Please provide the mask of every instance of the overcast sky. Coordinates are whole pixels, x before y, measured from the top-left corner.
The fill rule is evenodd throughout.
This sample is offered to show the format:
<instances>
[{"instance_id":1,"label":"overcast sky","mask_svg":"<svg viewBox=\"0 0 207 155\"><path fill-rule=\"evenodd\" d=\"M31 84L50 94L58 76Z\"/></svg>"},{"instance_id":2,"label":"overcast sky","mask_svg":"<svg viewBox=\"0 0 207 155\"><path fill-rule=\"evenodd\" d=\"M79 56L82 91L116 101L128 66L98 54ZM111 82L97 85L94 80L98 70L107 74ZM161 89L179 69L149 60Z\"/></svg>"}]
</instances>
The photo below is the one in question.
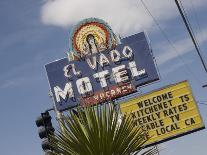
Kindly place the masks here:
<instances>
[{"instance_id":1,"label":"overcast sky","mask_svg":"<svg viewBox=\"0 0 207 155\"><path fill-rule=\"evenodd\" d=\"M194 47L186 30L173 0L144 0L147 6L162 28L168 37L173 46L168 42L152 19L146 11L139 0L106 0L102 1L94 0L20 0L0 0L0 17L1 21L0 28L0 96L1 101L0 116L0 146L2 155L38 155L42 154L41 141L38 136L35 121L36 117L44 110L52 107L52 102L48 95L49 86L44 68L44 65L57 59L65 57L65 53L69 50L69 33L72 26L82 19L92 17L97 17L103 19L110 24L115 33L124 37L143 31L148 34L161 78L159 82L140 88L143 93L171 84L185 80L189 81L192 87L193 93L198 102L207 102L207 89L201 86L207 83L207 74L205 73ZM207 134L206 129L198 132L179 138L161 144L161 155L189 155L206 154ZM186 9L188 16L200 45L204 59L207 61L207 0L182 0L183 4ZM207 124L207 106L198 103L199 109L205 124Z\"/></svg>"}]
</instances>

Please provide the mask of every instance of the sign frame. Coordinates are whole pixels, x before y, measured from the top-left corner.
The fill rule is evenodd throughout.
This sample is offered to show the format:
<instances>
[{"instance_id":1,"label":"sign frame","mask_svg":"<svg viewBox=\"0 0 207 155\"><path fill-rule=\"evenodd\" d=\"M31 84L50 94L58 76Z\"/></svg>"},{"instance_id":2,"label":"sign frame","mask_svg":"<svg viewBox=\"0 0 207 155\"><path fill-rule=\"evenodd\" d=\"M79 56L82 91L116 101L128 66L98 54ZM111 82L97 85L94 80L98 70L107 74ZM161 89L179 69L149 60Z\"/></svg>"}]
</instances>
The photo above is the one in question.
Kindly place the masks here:
<instances>
[{"instance_id":1,"label":"sign frame","mask_svg":"<svg viewBox=\"0 0 207 155\"><path fill-rule=\"evenodd\" d=\"M129 61L130 63L136 60L137 62L137 59L139 63L137 64L141 70L145 68L147 73L146 77L142 78L138 81L134 79L132 82L138 83L142 82L137 86L140 87L150 84L154 82L156 82L160 80L160 75L158 71L157 64L153 55L151 47L147 38L144 32L139 33L128 37L122 39L123 44L118 45L115 49L122 50L128 45L133 47L131 48L135 50L134 52L133 50L134 56L134 60L127 60L121 61L121 64L126 64L127 66L125 67L129 67L128 66ZM51 74L49 79L49 77L47 68L49 64L52 71L55 66L54 64L59 62L60 61L66 61L63 63L68 64L72 62L77 63L84 60L78 60L70 61L69 63L68 59L66 63L67 58L63 58L47 64L45 66L50 87L54 96L53 96L55 104L57 107L57 103L54 97L56 97L53 89L54 85L51 85L50 77L51 79ZM76 107L78 104L74 105L72 105L66 108L65 109L66 106L62 108L57 108L57 110L62 111L72 108ZM103 53L110 56L110 51L114 50L112 49ZM111 66L110 70L115 66L120 66L115 63L109 66ZM52 75L56 78L60 78L58 76L60 75L56 74ZM65 85L60 85L62 90L63 88L64 90ZM100 56L102 53L102 52L96 54L94 55L98 54ZM147 60L140 60L142 59L146 58L145 59ZM134 92L133 90L130 94ZM65 103L66 102L62 103L65 104ZM138 51L141 50L140 52Z\"/></svg>"},{"instance_id":2,"label":"sign frame","mask_svg":"<svg viewBox=\"0 0 207 155\"><path fill-rule=\"evenodd\" d=\"M195 98L193 94L192 88L187 80L185 80L174 84L170 84L168 85L154 90L140 95L135 96L133 99L130 99L126 101L124 101L118 104L121 112L122 113L120 105L123 104L127 104L127 102L129 102L133 100L136 100L138 98L149 95L154 93L165 89L168 88L178 85L182 83L187 83L187 86L190 93L192 97L192 101L193 100L197 111L201 121L200 125L202 126L183 132L184 133L178 133L168 137L164 138L160 140L157 140L148 144L144 145L144 147L148 147L162 143L167 141L181 137L198 131L205 129L205 125L202 117L197 103L196 102Z\"/></svg>"}]
</instances>

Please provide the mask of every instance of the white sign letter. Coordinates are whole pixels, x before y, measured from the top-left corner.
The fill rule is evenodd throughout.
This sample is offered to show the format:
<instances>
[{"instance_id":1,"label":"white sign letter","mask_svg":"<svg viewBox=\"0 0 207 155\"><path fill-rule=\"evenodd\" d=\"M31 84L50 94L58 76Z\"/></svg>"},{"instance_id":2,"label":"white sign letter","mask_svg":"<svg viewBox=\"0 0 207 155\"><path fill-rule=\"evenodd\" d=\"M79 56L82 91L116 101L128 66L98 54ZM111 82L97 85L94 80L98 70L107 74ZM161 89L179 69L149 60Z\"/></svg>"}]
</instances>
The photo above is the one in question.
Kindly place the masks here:
<instances>
[{"instance_id":1,"label":"white sign letter","mask_svg":"<svg viewBox=\"0 0 207 155\"><path fill-rule=\"evenodd\" d=\"M70 98L74 97L73 89L72 88L72 84L70 83L66 83L64 90L64 91L58 86L54 87L54 90L57 103L58 102L60 102L60 97L65 100L67 97L68 96Z\"/></svg>"},{"instance_id":2,"label":"white sign letter","mask_svg":"<svg viewBox=\"0 0 207 155\"><path fill-rule=\"evenodd\" d=\"M86 61L88 64L90 68L95 69L97 65L96 58L95 56L92 58L92 62L91 62L91 59L87 58ZM93 63L92 63L93 62Z\"/></svg>"},{"instance_id":3,"label":"white sign letter","mask_svg":"<svg viewBox=\"0 0 207 155\"><path fill-rule=\"evenodd\" d=\"M102 88L106 87L107 85L106 78L105 78L107 74L108 76L109 72L108 70L104 70L106 71L99 72L93 75L95 79L96 78L99 78L100 83Z\"/></svg>"},{"instance_id":4,"label":"white sign letter","mask_svg":"<svg viewBox=\"0 0 207 155\"><path fill-rule=\"evenodd\" d=\"M113 62L117 62L120 61L120 54L117 50L113 50L110 52L111 58L111 59Z\"/></svg>"},{"instance_id":5,"label":"white sign letter","mask_svg":"<svg viewBox=\"0 0 207 155\"><path fill-rule=\"evenodd\" d=\"M108 59L105 55L101 53L100 56L100 61L99 62L102 67L106 64L110 64L109 60Z\"/></svg>"},{"instance_id":6,"label":"white sign letter","mask_svg":"<svg viewBox=\"0 0 207 155\"><path fill-rule=\"evenodd\" d=\"M138 71L136 65L135 61L131 61L133 62L129 62L129 67L131 71L133 77L139 76L145 74L146 74L146 73L145 69Z\"/></svg>"},{"instance_id":7,"label":"white sign letter","mask_svg":"<svg viewBox=\"0 0 207 155\"><path fill-rule=\"evenodd\" d=\"M129 62L129 67L131 71L133 77L135 77L139 75L138 72L135 61L131 61L133 62Z\"/></svg>"},{"instance_id":8,"label":"white sign letter","mask_svg":"<svg viewBox=\"0 0 207 155\"><path fill-rule=\"evenodd\" d=\"M123 55L128 58L129 58L133 57L133 53L131 48L129 46L125 46L123 50Z\"/></svg>"},{"instance_id":9,"label":"white sign letter","mask_svg":"<svg viewBox=\"0 0 207 155\"><path fill-rule=\"evenodd\" d=\"M116 83L124 82L128 80L129 78L127 75L127 70L125 69L125 65L120 65L120 66L113 68L112 69L113 76L115 80Z\"/></svg>"},{"instance_id":10,"label":"white sign letter","mask_svg":"<svg viewBox=\"0 0 207 155\"><path fill-rule=\"evenodd\" d=\"M81 73L81 71L77 71L75 65L74 64L70 64L68 65L67 65L63 68L64 74L66 77L70 78L71 76L69 73L71 69L72 69L72 70L75 76L76 75L80 75Z\"/></svg>"},{"instance_id":11,"label":"white sign letter","mask_svg":"<svg viewBox=\"0 0 207 155\"><path fill-rule=\"evenodd\" d=\"M81 95L83 95L88 92L91 92L92 90L92 86L89 78L87 77L83 77L85 78L78 79L76 82L77 87L78 91Z\"/></svg>"}]
</instances>

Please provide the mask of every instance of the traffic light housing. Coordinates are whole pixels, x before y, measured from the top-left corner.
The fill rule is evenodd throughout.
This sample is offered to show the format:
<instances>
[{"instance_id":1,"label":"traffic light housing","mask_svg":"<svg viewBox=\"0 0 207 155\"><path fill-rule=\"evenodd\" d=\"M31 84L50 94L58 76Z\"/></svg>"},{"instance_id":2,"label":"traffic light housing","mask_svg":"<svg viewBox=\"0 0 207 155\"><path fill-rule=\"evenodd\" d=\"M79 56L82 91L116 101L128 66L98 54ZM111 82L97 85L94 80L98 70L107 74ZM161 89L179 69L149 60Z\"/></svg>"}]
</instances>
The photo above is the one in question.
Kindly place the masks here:
<instances>
[{"instance_id":1,"label":"traffic light housing","mask_svg":"<svg viewBox=\"0 0 207 155\"><path fill-rule=\"evenodd\" d=\"M50 144L50 136L53 135L54 135L54 130L55 132L54 126L53 128L51 120L52 118L50 115L48 111L44 113L41 113L41 117L40 115L36 120L36 124L38 128L38 132L39 136L42 140L42 148L45 152L52 151L53 149L51 145Z\"/></svg>"}]
</instances>

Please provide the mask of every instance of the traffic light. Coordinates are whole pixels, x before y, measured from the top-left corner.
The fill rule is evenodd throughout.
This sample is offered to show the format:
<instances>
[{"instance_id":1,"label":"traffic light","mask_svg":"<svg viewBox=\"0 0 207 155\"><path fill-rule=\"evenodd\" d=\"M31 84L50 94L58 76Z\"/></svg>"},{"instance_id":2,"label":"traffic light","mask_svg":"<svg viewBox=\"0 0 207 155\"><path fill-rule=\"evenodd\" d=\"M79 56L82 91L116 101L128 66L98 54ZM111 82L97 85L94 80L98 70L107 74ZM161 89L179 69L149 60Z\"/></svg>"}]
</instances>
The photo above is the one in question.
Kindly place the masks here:
<instances>
[{"instance_id":1,"label":"traffic light","mask_svg":"<svg viewBox=\"0 0 207 155\"><path fill-rule=\"evenodd\" d=\"M53 148L50 144L50 135L54 135L54 132L55 130L52 125L51 119L52 119L48 111L44 113L41 113L41 117L40 115L36 120L36 124L38 128L39 137L42 139L42 149L46 152L52 151L53 149Z\"/></svg>"}]
</instances>

